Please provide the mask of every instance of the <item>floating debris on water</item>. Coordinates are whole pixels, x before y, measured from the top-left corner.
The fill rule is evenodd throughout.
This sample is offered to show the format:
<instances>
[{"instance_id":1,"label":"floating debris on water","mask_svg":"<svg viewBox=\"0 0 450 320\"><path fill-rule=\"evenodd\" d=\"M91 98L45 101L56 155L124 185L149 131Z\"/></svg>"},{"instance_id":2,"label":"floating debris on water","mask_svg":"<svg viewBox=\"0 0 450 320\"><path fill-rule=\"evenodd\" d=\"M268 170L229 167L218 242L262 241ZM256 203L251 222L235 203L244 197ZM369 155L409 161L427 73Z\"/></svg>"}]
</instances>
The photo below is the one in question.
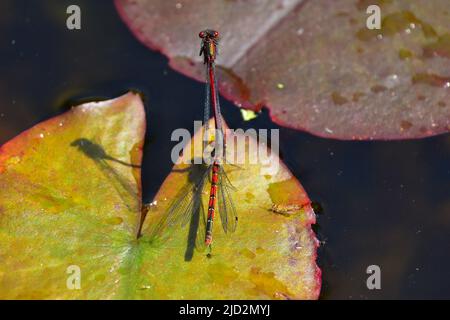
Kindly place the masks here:
<instances>
[{"instance_id":1,"label":"floating debris on water","mask_svg":"<svg viewBox=\"0 0 450 320\"><path fill-rule=\"evenodd\" d=\"M437 87L450 88L450 77L443 77L435 74L427 73L417 73L419 74L415 74L412 78L412 83L415 84L419 84L419 83Z\"/></svg>"},{"instance_id":2,"label":"floating debris on water","mask_svg":"<svg viewBox=\"0 0 450 320\"><path fill-rule=\"evenodd\" d=\"M414 125L411 122L404 120L402 121L401 121L400 125L400 129L401 131L405 131L411 128Z\"/></svg>"},{"instance_id":3,"label":"floating debris on water","mask_svg":"<svg viewBox=\"0 0 450 320\"><path fill-rule=\"evenodd\" d=\"M249 121L253 119L257 118L258 114L256 113L252 110L240 109L242 117L244 121Z\"/></svg>"},{"instance_id":4,"label":"floating debris on water","mask_svg":"<svg viewBox=\"0 0 450 320\"><path fill-rule=\"evenodd\" d=\"M277 88L280 89L284 89L285 87L286 86L282 83L277 83Z\"/></svg>"},{"instance_id":5,"label":"floating debris on water","mask_svg":"<svg viewBox=\"0 0 450 320\"><path fill-rule=\"evenodd\" d=\"M301 210L302 206L297 204L286 204L288 205L280 204L273 204L270 210L271 211L275 213L290 216L296 213L298 213L299 210Z\"/></svg>"},{"instance_id":6,"label":"floating debris on water","mask_svg":"<svg viewBox=\"0 0 450 320\"><path fill-rule=\"evenodd\" d=\"M399 50L399 57L401 60L405 60L413 57L413 53L410 50L402 48L402 49Z\"/></svg>"},{"instance_id":7,"label":"floating debris on water","mask_svg":"<svg viewBox=\"0 0 450 320\"><path fill-rule=\"evenodd\" d=\"M343 96L339 93L337 92L333 92L331 95L332 100L335 105L342 105L347 103L348 101L348 99Z\"/></svg>"},{"instance_id":8,"label":"floating debris on water","mask_svg":"<svg viewBox=\"0 0 450 320\"><path fill-rule=\"evenodd\" d=\"M371 91L374 93L378 93L383 92L387 90L387 87L382 85L375 85L371 87Z\"/></svg>"},{"instance_id":9,"label":"floating debris on water","mask_svg":"<svg viewBox=\"0 0 450 320\"><path fill-rule=\"evenodd\" d=\"M153 288L149 285L142 285L140 288L140 290L145 290Z\"/></svg>"},{"instance_id":10,"label":"floating debris on water","mask_svg":"<svg viewBox=\"0 0 450 320\"><path fill-rule=\"evenodd\" d=\"M425 58L429 58L433 57L438 56L445 58L450 58L450 32L439 37L436 41L425 46L424 45L423 51L423 55Z\"/></svg>"},{"instance_id":11,"label":"floating debris on water","mask_svg":"<svg viewBox=\"0 0 450 320\"><path fill-rule=\"evenodd\" d=\"M20 163L21 159L22 158L18 156L15 156L11 157L7 159L6 164L7 166L11 165L15 165L19 163Z\"/></svg>"},{"instance_id":12,"label":"floating debris on water","mask_svg":"<svg viewBox=\"0 0 450 320\"><path fill-rule=\"evenodd\" d=\"M365 93L361 92L356 92L353 94L352 101L357 102L358 102L360 98L365 96Z\"/></svg>"},{"instance_id":13,"label":"floating debris on water","mask_svg":"<svg viewBox=\"0 0 450 320\"><path fill-rule=\"evenodd\" d=\"M118 217L111 217L107 219L106 218L106 223L110 224L111 225L119 225L123 223L123 218L116 216Z\"/></svg>"},{"instance_id":14,"label":"floating debris on water","mask_svg":"<svg viewBox=\"0 0 450 320\"><path fill-rule=\"evenodd\" d=\"M427 38L432 38L437 37L437 33L431 25L419 19L410 11L400 11L388 15L384 17L382 21L381 30L374 29L372 30L365 28L360 29L356 34L357 38L362 41L370 41L376 38L380 40L387 36L392 36L399 33L412 34L412 31L418 29L417 26L420 26L424 36Z\"/></svg>"}]
</instances>

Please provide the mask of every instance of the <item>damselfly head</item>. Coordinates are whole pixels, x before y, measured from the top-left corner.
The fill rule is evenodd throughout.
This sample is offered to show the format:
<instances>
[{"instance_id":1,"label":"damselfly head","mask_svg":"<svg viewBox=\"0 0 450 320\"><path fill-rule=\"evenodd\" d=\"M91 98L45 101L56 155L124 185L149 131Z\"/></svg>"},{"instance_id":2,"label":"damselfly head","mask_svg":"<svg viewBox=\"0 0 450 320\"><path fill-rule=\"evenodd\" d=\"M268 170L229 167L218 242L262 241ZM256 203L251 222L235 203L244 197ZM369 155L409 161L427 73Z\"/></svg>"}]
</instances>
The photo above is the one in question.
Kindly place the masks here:
<instances>
[{"instance_id":1,"label":"damselfly head","mask_svg":"<svg viewBox=\"0 0 450 320\"><path fill-rule=\"evenodd\" d=\"M202 39L201 44L200 52L199 54L200 56L204 55L204 63L206 64L210 63L214 63L217 53L217 47L219 40L219 32L216 31L211 29L205 29L199 33L199 37Z\"/></svg>"},{"instance_id":2,"label":"damselfly head","mask_svg":"<svg viewBox=\"0 0 450 320\"><path fill-rule=\"evenodd\" d=\"M204 30L199 33L199 37L203 39L218 39L219 37L219 32L214 30L209 29L205 29L207 30Z\"/></svg>"}]
</instances>

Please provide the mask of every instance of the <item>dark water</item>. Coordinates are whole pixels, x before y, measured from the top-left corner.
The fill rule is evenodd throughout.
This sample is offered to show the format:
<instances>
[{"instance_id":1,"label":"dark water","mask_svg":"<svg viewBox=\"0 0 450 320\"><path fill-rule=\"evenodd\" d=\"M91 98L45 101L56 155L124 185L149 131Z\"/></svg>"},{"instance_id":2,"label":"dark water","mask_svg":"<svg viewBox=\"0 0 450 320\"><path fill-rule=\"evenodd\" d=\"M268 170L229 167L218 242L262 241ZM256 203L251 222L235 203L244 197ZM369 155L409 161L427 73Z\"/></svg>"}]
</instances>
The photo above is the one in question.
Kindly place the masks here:
<instances>
[{"instance_id":1,"label":"dark water","mask_svg":"<svg viewBox=\"0 0 450 320\"><path fill-rule=\"evenodd\" d=\"M319 264L323 272L322 299L424 298L450 298L450 190L450 142L449 135L414 141L380 142L346 142L322 139L301 132L280 128L280 152L289 168L302 183L311 198L322 206L316 230L324 244L319 250ZM2 0L0 6L0 145L40 121L65 111L70 105L91 99L116 97L131 89L137 89L145 95L148 120L148 128L143 167L144 199L150 201L172 166L170 158L170 134L174 129L183 127L192 130L193 120L202 119L203 85L170 70L165 57L147 49L135 40L116 13L111 1ZM264 113L254 121L243 123L239 111L232 103L222 101L225 116L231 128L277 128ZM66 9L69 4L79 4L82 9L82 31L70 31L65 27ZM373 264L380 265L382 274L382 289L373 291L366 288L366 268Z\"/></svg>"}]
</instances>

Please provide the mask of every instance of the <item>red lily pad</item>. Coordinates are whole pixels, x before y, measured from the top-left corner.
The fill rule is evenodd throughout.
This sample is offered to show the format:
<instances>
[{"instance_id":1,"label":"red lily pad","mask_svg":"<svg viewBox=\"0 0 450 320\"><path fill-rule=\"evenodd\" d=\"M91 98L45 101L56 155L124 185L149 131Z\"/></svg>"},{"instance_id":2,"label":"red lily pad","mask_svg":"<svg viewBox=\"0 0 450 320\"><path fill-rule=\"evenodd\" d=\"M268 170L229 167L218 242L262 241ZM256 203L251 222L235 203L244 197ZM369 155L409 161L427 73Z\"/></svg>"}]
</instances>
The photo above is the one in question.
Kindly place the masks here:
<instances>
[{"instance_id":1,"label":"red lily pad","mask_svg":"<svg viewBox=\"0 0 450 320\"><path fill-rule=\"evenodd\" d=\"M0 299L183 299L225 298L236 299L280 298L317 299L320 289L320 271L315 263L317 242L310 225L316 220L306 193L298 182L281 163L278 171L261 173L260 167L243 165L228 176L238 190L236 194L236 208L240 218L238 228L230 239L221 231L220 219L216 222L214 248L210 258L204 253L196 251L189 260L185 255L190 228L167 226L155 237L152 231L167 214L167 208L191 176L181 164L169 175L158 193L157 202L146 215L142 229L141 200L141 162L146 120L142 101L137 94L130 93L113 100L83 104L59 116L38 124L0 147ZM276 210L270 210L275 203Z\"/></svg>"},{"instance_id":2,"label":"red lily pad","mask_svg":"<svg viewBox=\"0 0 450 320\"><path fill-rule=\"evenodd\" d=\"M418 1L396 0L359 1L349 0L279 1L223 1L115 0L116 5L121 16L137 38L152 49L159 50L169 57L171 67L201 81L204 75L202 60L198 57L199 45L198 32L207 27L219 30L222 36L218 66L221 93L239 106L256 110L264 106L269 108L272 119L282 125L307 131L320 136L342 139L397 139L426 137L450 131L450 41L450 20L447 0ZM380 4L382 16L382 30L368 30L366 26L366 7L371 4Z\"/></svg>"}]
</instances>

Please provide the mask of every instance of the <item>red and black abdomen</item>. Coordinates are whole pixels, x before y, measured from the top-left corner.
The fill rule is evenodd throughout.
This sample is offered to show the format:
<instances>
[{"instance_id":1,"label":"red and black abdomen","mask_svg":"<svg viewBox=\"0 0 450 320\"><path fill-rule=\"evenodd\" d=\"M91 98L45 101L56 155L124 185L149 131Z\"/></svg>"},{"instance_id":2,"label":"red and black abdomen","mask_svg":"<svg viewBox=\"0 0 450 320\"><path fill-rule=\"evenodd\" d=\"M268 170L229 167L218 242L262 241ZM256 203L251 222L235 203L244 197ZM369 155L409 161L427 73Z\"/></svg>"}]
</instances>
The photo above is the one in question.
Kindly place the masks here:
<instances>
[{"instance_id":1,"label":"red and black abdomen","mask_svg":"<svg viewBox=\"0 0 450 320\"><path fill-rule=\"evenodd\" d=\"M217 162L213 163L212 171L211 186L209 199L208 206L208 210L206 230L205 241L206 245L210 245L212 241L212 234L213 222L215 213L217 194L217 187L219 176L218 177L219 171L219 166Z\"/></svg>"}]
</instances>

